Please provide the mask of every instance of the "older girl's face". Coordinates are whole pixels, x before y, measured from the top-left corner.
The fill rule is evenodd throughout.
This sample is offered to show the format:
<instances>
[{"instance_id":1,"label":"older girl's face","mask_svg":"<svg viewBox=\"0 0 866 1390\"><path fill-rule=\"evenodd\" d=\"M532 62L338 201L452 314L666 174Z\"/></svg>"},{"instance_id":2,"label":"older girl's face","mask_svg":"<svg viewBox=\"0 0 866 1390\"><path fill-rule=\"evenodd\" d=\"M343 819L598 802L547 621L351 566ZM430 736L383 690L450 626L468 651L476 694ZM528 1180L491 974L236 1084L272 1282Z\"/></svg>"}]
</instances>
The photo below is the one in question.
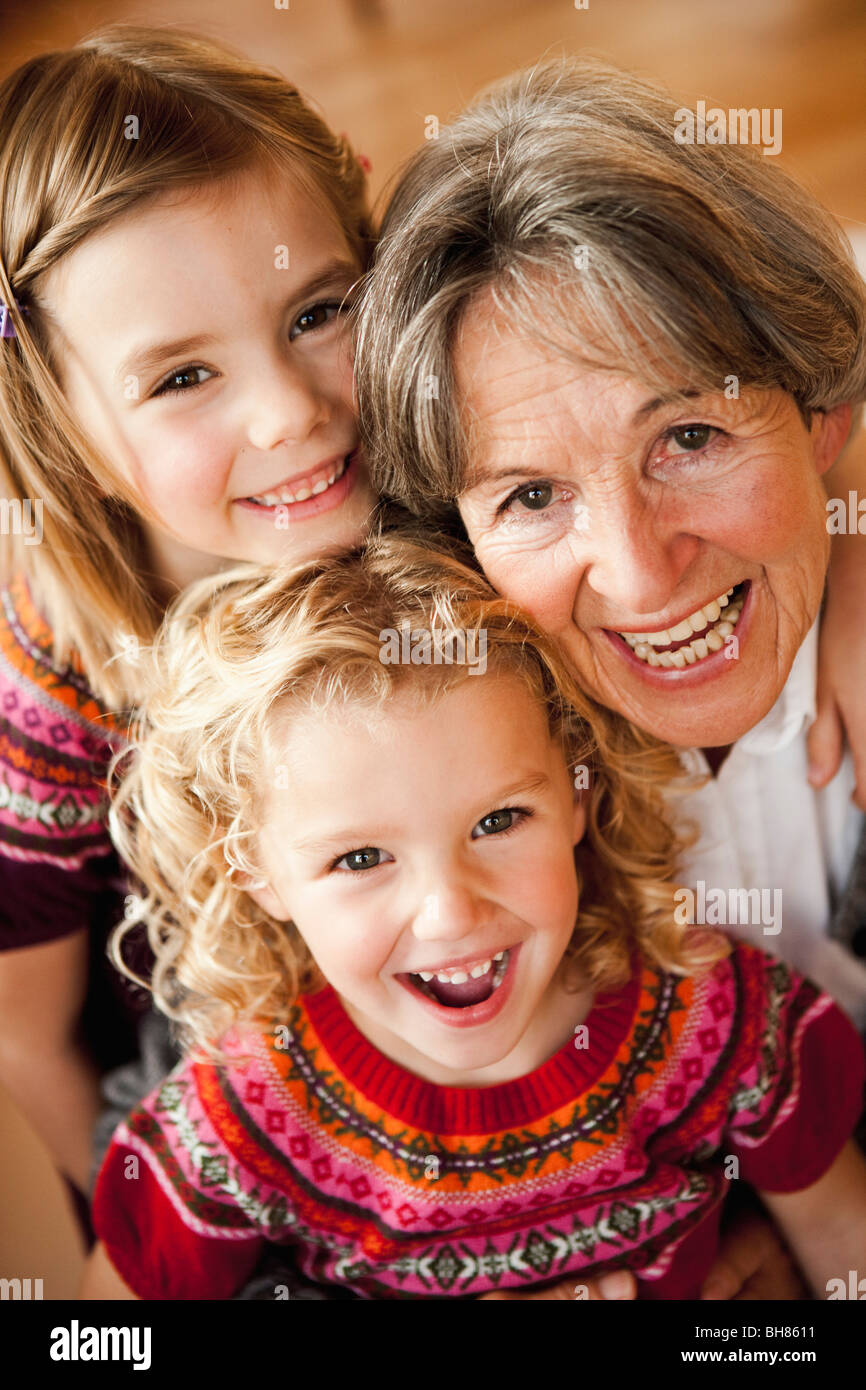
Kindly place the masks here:
<instances>
[{"instance_id":1,"label":"older girl's face","mask_svg":"<svg viewBox=\"0 0 866 1390\"><path fill-rule=\"evenodd\" d=\"M66 397L86 433L131 490L141 510L153 570L179 587L231 560L300 561L361 540L375 501L359 444L353 397L351 335L342 304L361 269L332 213L295 179L250 168L237 178L136 206L77 247L48 276L43 295L52 316Z\"/></svg>"},{"instance_id":2,"label":"older girl's face","mask_svg":"<svg viewBox=\"0 0 866 1390\"><path fill-rule=\"evenodd\" d=\"M665 399L636 380L578 366L512 330L486 294L468 308L454 349L460 407L469 426L469 469L459 509L482 566L499 591L521 604L563 645L588 692L639 726L679 746L729 745L761 719L777 699L820 605L829 550L822 476L840 451L851 419L848 406L816 416L809 430L791 397L779 390L745 391L728 400L723 392Z\"/></svg>"}]
</instances>

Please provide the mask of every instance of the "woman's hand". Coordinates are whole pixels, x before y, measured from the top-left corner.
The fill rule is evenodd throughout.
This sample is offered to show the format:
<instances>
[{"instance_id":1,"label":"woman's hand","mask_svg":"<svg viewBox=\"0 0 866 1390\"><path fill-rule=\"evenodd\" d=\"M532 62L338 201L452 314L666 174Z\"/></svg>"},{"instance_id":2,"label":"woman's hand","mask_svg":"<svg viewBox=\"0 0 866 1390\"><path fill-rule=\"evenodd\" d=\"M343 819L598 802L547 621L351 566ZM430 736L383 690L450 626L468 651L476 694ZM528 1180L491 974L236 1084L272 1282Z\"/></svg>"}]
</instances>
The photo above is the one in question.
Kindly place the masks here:
<instances>
[{"instance_id":1,"label":"woman's hand","mask_svg":"<svg viewBox=\"0 0 866 1390\"><path fill-rule=\"evenodd\" d=\"M746 1210L737 1215L722 1235L717 1256L703 1284L700 1296L702 1300L713 1301L737 1300L745 1301L809 1299L810 1295L791 1256L771 1222L760 1212Z\"/></svg>"}]
</instances>

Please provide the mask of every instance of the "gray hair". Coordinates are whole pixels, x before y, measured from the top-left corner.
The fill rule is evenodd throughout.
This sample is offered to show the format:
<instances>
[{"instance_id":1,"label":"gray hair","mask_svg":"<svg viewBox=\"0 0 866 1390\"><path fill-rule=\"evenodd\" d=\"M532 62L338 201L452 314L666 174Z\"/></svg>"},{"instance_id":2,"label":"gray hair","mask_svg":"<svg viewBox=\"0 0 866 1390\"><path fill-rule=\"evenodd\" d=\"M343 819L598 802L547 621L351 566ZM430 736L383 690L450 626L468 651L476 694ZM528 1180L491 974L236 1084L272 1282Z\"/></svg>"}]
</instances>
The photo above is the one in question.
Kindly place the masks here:
<instances>
[{"instance_id":1,"label":"gray hair","mask_svg":"<svg viewBox=\"0 0 866 1390\"><path fill-rule=\"evenodd\" d=\"M628 373L661 390L722 390L725 378L735 374L740 387L781 388L793 396L803 414L866 398L866 291L842 231L816 199L748 145L676 144L675 99L647 82L593 59L548 61L493 86L408 162L393 190L360 314L356 368L362 420L376 486L421 514L459 497L466 477L466 426L460 421L451 356L458 326L471 300L491 286L500 305L532 335L596 367ZM580 308L581 339L571 311L563 314L563 303Z\"/></svg>"}]
</instances>

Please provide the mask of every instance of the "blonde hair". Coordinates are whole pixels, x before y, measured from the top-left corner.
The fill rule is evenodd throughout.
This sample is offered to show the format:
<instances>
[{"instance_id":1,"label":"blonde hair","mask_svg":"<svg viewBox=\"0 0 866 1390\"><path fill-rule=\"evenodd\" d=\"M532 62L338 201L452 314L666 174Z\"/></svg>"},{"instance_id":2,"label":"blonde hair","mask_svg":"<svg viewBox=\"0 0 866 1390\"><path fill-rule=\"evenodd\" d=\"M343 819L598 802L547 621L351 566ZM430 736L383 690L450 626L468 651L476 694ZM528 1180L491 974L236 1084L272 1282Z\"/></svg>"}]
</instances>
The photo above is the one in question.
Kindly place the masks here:
<instances>
[{"instance_id":1,"label":"blonde hair","mask_svg":"<svg viewBox=\"0 0 866 1390\"><path fill-rule=\"evenodd\" d=\"M66 404L50 346L47 316L38 298L43 277L87 237L145 200L173 191L202 189L256 166L294 174L332 209L362 267L367 263L371 241L363 169L345 139L335 135L288 81L225 47L185 31L119 25L93 35L72 49L35 56L0 83L0 300L9 306L17 337L0 343L0 492L9 499L43 499L44 543L27 547L17 535L2 538L3 579L24 570L53 630L55 661L78 658L93 689L109 706L123 707L138 691L138 665L117 652L120 633L149 641L161 616L142 579L142 532L138 519L145 511L80 429ZM139 138L123 138L130 112L139 118ZM100 490L123 495L103 498Z\"/></svg>"},{"instance_id":2,"label":"blonde hair","mask_svg":"<svg viewBox=\"0 0 866 1390\"><path fill-rule=\"evenodd\" d=\"M236 880L236 874L264 878L255 840L261 828L263 767L279 765L271 746L274 715L350 701L383 708L395 692L408 688L431 700L469 677L467 665L385 665L380 658L384 630L485 634L489 672L516 674L541 706L569 766L586 765L589 780L587 836L574 852L581 886L580 916L566 959L600 989L626 979L634 945L665 969L687 973L728 953L723 942L675 924L672 876L679 844L663 813L662 790L681 769L674 751L587 698L575 684L556 647L515 605L499 597L457 542L395 533L373 538L364 548L281 571L246 565L198 582L175 601L151 651L152 690L139 712L130 748L113 764L110 824L119 852L141 884L143 897L112 940L112 959L134 980L121 955L125 935L142 921L157 959L151 985L157 1005L174 1021L185 1041L211 1051L232 1023L285 1017L297 996L322 982L296 927L271 918Z\"/></svg>"},{"instance_id":3,"label":"blonde hair","mask_svg":"<svg viewBox=\"0 0 866 1390\"><path fill-rule=\"evenodd\" d=\"M361 307L355 378L375 486L417 512L441 513L465 489L468 451L467 422L461 419L452 354L462 317L477 295L492 288L497 303L527 334L584 363L633 375L662 394L682 388L721 391L732 373L744 387L781 388L793 397L804 414L866 397L866 292L847 241L832 217L769 158L747 145L676 144L676 101L661 89L606 64L586 58L547 61L495 85L408 161L392 192Z\"/></svg>"}]
</instances>

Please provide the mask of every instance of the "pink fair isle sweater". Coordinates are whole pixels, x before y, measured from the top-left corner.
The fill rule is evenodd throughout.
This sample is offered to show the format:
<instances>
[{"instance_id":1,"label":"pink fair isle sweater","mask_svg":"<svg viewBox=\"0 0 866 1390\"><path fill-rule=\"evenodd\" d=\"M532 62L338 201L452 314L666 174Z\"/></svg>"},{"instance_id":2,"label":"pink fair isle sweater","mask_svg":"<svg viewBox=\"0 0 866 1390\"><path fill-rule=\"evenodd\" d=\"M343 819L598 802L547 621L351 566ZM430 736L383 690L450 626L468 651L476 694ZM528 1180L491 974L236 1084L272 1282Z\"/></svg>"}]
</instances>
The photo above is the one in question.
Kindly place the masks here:
<instances>
[{"instance_id":1,"label":"pink fair isle sweater","mask_svg":"<svg viewBox=\"0 0 866 1390\"><path fill-rule=\"evenodd\" d=\"M644 1299L694 1299L715 1253L721 1204L733 1174L769 1192L791 1192L812 1184L829 1168L857 1122L863 1104L864 1054L855 1030L830 999L779 961L739 944L730 957L700 979L682 979L637 962L629 983L617 993L597 996L587 1020L588 1048L567 1044L529 1075L485 1088L449 1088L428 1083L380 1054L354 1026L330 986L298 1001L285 1028L228 1038L229 1066L187 1059L118 1128L96 1186L93 1223L116 1269L142 1299L227 1299L244 1283L268 1241L296 1246L300 1267L312 1281L348 1286L372 1299L473 1297L497 1288L520 1289L572 1278L576 1284L621 1266L634 1270Z\"/></svg>"}]
</instances>

